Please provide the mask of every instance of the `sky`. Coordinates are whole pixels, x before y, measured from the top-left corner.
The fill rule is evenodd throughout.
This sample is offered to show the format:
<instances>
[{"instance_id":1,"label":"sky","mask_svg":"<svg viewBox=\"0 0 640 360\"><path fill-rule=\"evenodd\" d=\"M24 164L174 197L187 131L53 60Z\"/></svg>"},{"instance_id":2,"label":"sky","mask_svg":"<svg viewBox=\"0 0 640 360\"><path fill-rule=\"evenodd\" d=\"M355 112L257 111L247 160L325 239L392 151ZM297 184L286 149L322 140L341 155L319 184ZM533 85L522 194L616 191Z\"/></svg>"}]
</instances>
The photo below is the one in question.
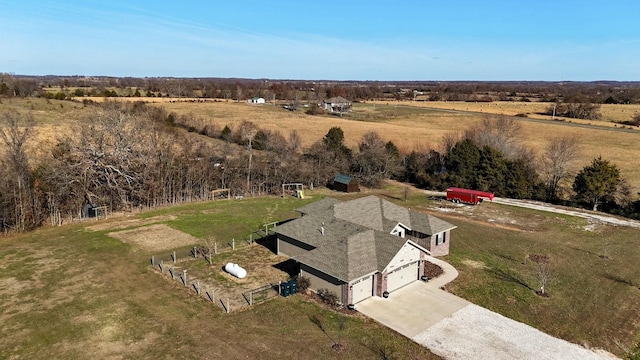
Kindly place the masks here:
<instances>
[{"instance_id":1,"label":"sky","mask_svg":"<svg viewBox=\"0 0 640 360\"><path fill-rule=\"evenodd\" d=\"M443 0L325 1L289 0L256 1L242 0L213 1L83 0L0 0L0 72L24 75L85 75L90 76L267 78L271 79L417 81L423 80L534 81L595 81L599 80L640 81L640 0L581 1L571 0L483 0L467 1Z\"/></svg>"}]
</instances>

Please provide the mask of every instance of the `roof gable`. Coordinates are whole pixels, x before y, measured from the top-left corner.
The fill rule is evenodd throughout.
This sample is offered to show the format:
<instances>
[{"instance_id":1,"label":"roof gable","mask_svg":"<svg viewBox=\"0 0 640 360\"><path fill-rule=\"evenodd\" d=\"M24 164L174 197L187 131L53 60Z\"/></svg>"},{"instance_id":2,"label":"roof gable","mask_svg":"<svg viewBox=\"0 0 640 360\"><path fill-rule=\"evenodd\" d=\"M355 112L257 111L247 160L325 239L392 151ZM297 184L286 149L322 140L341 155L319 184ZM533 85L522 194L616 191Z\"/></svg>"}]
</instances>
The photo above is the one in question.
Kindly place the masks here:
<instances>
[{"instance_id":1,"label":"roof gable","mask_svg":"<svg viewBox=\"0 0 640 360\"><path fill-rule=\"evenodd\" d=\"M276 227L276 232L314 247L314 249L300 256L293 257L298 261L341 280L348 282L377 271L383 271L409 240L389 233L399 224L415 231L430 235L455 228L455 226L433 216L413 211L372 195L344 202L331 198L325 198L297 209L304 216ZM421 251L428 250L411 243Z\"/></svg>"}]
</instances>

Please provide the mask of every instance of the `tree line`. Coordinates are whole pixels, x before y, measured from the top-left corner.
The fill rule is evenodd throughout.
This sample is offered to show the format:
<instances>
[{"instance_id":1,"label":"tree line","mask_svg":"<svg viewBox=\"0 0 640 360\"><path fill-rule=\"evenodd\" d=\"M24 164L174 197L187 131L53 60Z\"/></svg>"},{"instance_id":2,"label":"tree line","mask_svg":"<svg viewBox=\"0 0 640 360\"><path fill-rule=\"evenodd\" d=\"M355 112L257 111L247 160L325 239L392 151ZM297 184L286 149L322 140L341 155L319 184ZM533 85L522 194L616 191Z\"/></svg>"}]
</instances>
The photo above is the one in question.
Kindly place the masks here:
<instances>
[{"instance_id":1,"label":"tree line","mask_svg":"<svg viewBox=\"0 0 640 360\"><path fill-rule=\"evenodd\" d=\"M596 209L639 217L640 202L631 202L629 188L615 165L599 157L575 176L574 168L578 143L572 138L556 138L541 157L520 146L518 122L502 117L487 118L477 126L462 133L452 133L445 136L441 149L424 149L402 154L393 142L384 140L377 132L365 133L355 150L345 146L345 135L339 127L330 128L325 136L306 148L302 148L300 135L296 130L283 134L276 130L262 129L248 120L234 127L227 125L222 127L208 119L168 113L162 108L148 106L141 102L133 103L107 102L94 108L88 117L74 126L72 131L58 138L52 148L36 147L34 122L31 117L11 110L0 113L0 226L4 231L25 231L46 223L59 224L70 217L91 216L90 211L98 206L117 211L212 199L214 189L229 188L232 195L255 196L280 193L282 183L301 182L309 186L327 186L338 173L351 174L365 186L377 187L387 178L410 182L420 187L442 190L454 186L492 191L499 196L574 203Z\"/></svg>"}]
</instances>

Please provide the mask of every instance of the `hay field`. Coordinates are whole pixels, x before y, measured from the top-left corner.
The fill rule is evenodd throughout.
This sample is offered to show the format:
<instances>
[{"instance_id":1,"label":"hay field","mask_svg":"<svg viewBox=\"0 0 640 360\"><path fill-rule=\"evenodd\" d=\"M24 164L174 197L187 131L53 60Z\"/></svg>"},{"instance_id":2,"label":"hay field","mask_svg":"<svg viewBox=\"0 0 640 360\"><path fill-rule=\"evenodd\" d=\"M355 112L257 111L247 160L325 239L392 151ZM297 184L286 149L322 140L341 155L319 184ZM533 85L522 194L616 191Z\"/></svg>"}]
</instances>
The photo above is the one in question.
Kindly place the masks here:
<instances>
[{"instance_id":1,"label":"hay field","mask_svg":"<svg viewBox=\"0 0 640 360\"><path fill-rule=\"evenodd\" d=\"M266 129L279 131L286 137L291 130L297 130L302 138L302 146L306 147L321 139L335 125L344 131L347 146L356 149L361 138L367 131L377 131L383 139L393 141L404 153L415 149L441 148L443 136L449 132L462 131L478 123L489 113L511 115L525 112L532 113L543 110L546 105L539 103L519 103L499 102L489 103L417 102L389 103L385 102L354 104L354 112L341 118L336 116L309 116L300 111L292 112L272 105L252 105L231 100L210 100L203 102L196 99L144 98L119 98L126 101L146 101L151 106L160 106L179 115L191 114L216 124L221 128L228 124L232 128L244 120L249 120ZM516 118L523 123L524 133L523 142L540 153L553 138L562 135L570 135L579 138L583 149L576 170L586 165L595 157L600 156L613 162L621 169L623 175L631 185L633 193L640 192L640 161L637 156L636 145L640 139L640 129L620 128L607 121L554 121L535 118L531 115L527 118ZM40 99L3 99L0 105L0 111L6 108L15 108L20 112L33 114L38 126L38 137L51 144L57 135L69 131L70 125L82 118L91 107L84 108L81 103ZM602 110L604 116L619 117L640 110L640 105L603 105ZM102 102L105 98L97 97L89 99Z\"/></svg>"},{"instance_id":2,"label":"hay field","mask_svg":"<svg viewBox=\"0 0 640 360\"><path fill-rule=\"evenodd\" d=\"M347 146L356 149L361 138L367 131L377 131L383 139L392 141L403 151L410 151L416 148L431 148L440 149L442 145L442 138L446 133L465 130L481 121L485 115L475 112L451 111L435 111L431 109L402 105L387 105L377 104L374 110L373 104L356 104L353 115L346 115L342 118L334 116L312 116L299 112L292 112L271 106L258 106L234 102L219 102L199 103L176 102L159 105L178 114L191 114L209 119L221 127L228 125L232 128L244 120L250 120L263 128L280 131L286 136L294 128L300 133L305 147L321 139L332 126L339 126L344 132ZM548 121L526 118L516 118L523 123L524 144L540 153L556 137L563 135L576 136L579 140L582 148L576 171L590 163L591 159L600 156L613 162L621 169L623 175L631 185L634 193L640 191L640 161L637 155L637 145L640 140L640 131L613 127L591 125L565 121ZM354 121L349 118L367 117L368 121Z\"/></svg>"},{"instance_id":3,"label":"hay field","mask_svg":"<svg viewBox=\"0 0 640 360\"><path fill-rule=\"evenodd\" d=\"M465 102L430 101L426 102L401 102L401 104L429 108L464 111L513 116L517 114L526 114L529 118L550 120L551 116L537 114L545 111L552 104L537 102L505 102L497 101L489 103L475 102ZM582 120L557 117L555 118L569 120L573 122L586 124L591 123L606 126L614 126L613 122L626 121L631 120L635 113L640 113L640 104L602 104L600 111L602 115L602 119L598 120Z\"/></svg>"}]
</instances>

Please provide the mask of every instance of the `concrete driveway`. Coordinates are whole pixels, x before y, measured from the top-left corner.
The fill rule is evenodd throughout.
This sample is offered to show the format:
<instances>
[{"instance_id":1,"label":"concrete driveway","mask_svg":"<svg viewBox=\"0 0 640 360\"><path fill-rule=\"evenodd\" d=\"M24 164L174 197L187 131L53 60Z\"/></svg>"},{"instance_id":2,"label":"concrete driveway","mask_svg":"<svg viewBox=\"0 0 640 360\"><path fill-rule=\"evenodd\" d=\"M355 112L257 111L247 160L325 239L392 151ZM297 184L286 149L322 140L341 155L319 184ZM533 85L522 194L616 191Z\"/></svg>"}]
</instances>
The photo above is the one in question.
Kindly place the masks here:
<instances>
[{"instance_id":1,"label":"concrete driveway","mask_svg":"<svg viewBox=\"0 0 640 360\"><path fill-rule=\"evenodd\" d=\"M441 260L431 258L428 260L436 263L444 270L444 274L428 282L416 281L390 294L389 298L373 297L356 304L356 310L424 346L446 359L484 359L501 360L524 359L537 360L541 359L556 360L566 359L585 360L611 359L616 357L604 351L595 352L578 345L550 336L530 326L502 316L440 289L445 284L456 278L457 272L451 265Z\"/></svg>"},{"instance_id":2,"label":"concrete driveway","mask_svg":"<svg viewBox=\"0 0 640 360\"><path fill-rule=\"evenodd\" d=\"M416 281L390 294L389 298L373 297L356 304L356 308L359 312L408 337L412 338L443 319L451 315L469 304L468 301L446 292L421 281Z\"/></svg>"}]
</instances>

